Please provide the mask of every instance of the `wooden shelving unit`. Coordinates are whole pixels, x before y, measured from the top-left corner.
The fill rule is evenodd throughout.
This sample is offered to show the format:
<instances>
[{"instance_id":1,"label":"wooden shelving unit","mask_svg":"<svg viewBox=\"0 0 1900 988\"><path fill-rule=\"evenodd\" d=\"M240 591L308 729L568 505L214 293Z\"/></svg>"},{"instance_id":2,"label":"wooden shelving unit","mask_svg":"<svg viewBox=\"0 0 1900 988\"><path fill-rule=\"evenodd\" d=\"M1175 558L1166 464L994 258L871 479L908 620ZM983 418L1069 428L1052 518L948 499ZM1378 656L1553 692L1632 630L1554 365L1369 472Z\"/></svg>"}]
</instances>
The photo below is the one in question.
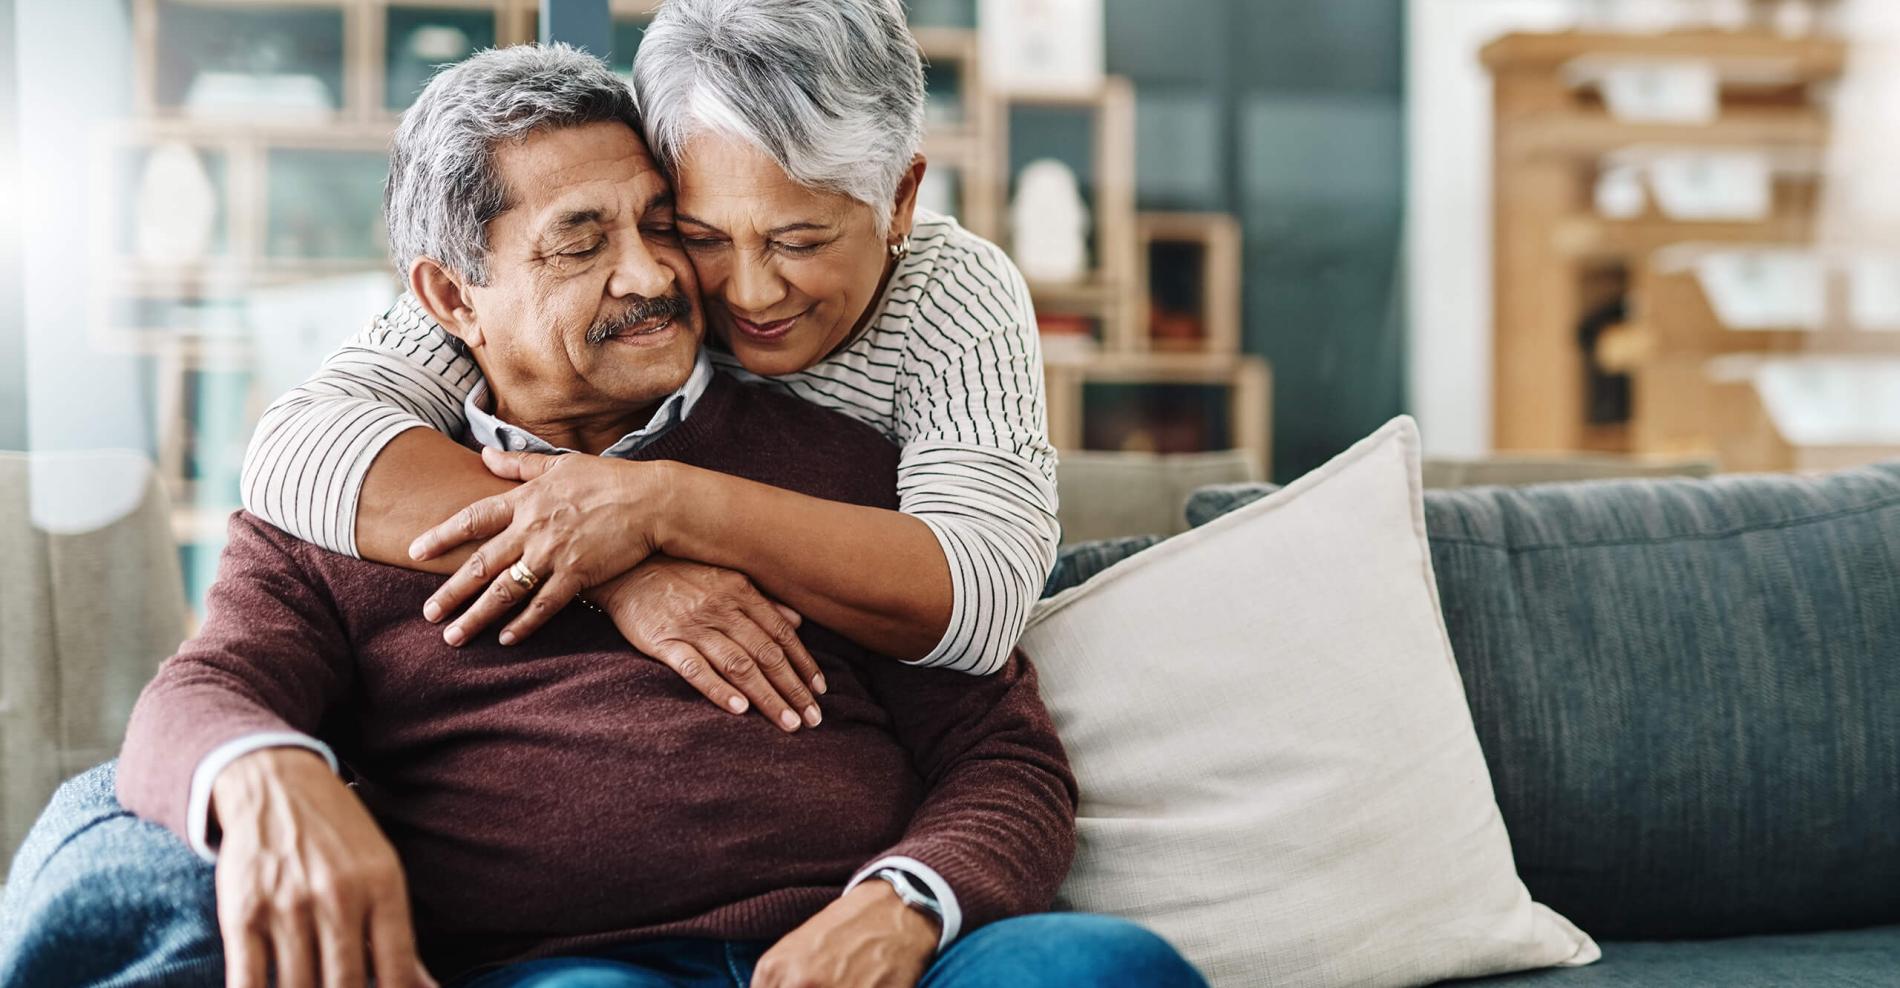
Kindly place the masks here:
<instances>
[{"instance_id":1,"label":"wooden shelving unit","mask_svg":"<svg viewBox=\"0 0 1900 988\"><path fill-rule=\"evenodd\" d=\"M1639 271L1632 295L1636 303L1623 346L1623 362L1632 377L1635 405L1643 411L1631 421L1630 442L1634 452L1659 455L1723 455L1729 468L1768 468L1767 463L1798 464L1793 455L1768 462L1754 458L1754 451L1765 448L1752 434L1762 430L1762 417L1736 401L1736 385L1721 368L1750 360L1900 357L1900 332L1856 328L1846 311L1847 277L1836 256L1821 256L1807 243L1788 244L1787 251L1812 257L1821 270L1821 307L1814 325L1774 324L1737 329L1723 323L1694 267L1699 256L1733 251L1732 244L1678 245L1652 255Z\"/></svg>"},{"instance_id":2,"label":"wooden shelving unit","mask_svg":"<svg viewBox=\"0 0 1900 988\"><path fill-rule=\"evenodd\" d=\"M1591 193L1608 157L1649 146L1671 149L1738 150L1817 158L1829 136L1820 90L1840 75L1847 55L1842 41L1819 37L1791 38L1753 30L1741 32L1697 31L1635 36L1581 32L1508 35L1488 45L1481 55L1494 80L1494 444L1501 450L1634 450L1657 431L1645 418L1658 408L1656 381L1636 387L1628 427L1593 426L1587 421L1586 370L1592 364L1578 337L1582 321L1604 301L1591 287L1607 279L1627 281L1632 308L1659 312L1642 295L1654 289L1644 274L1656 252L1687 241L1743 245L1805 240L1811 236L1815 200L1813 175L1776 176L1773 213L1762 220L1741 222L1677 221L1650 208L1636 219L1610 220L1596 215ZM1719 80L1719 113L1707 123L1631 122L1612 115L1597 81L1606 69L1683 60L1709 65Z\"/></svg>"},{"instance_id":3,"label":"wooden shelving unit","mask_svg":"<svg viewBox=\"0 0 1900 988\"><path fill-rule=\"evenodd\" d=\"M89 154L96 196L92 242L95 269L110 273L86 306L88 341L100 350L141 354L151 365L159 467L176 505L174 526L181 545L213 544L222 538L222 517L234 506L228 437L246 432L241 422L206 421L235 411L253 423L270 396L233 382L252 380L259 356L249 334L233 329L236 314L256 292L342 276L393 276L382 242L380 173L399 111L390 106L389 26L392 16L454 15L483 27L468 41L504 45L533 39L536 0L130 0L134 91L131 117L95 133ZM192 62L189 40L206 21L271 39L283 72L323 79L330 105L275 112L263 106L192 106L185 96L203 68L229 68ZM218 216L214 248L206 255L170 260L141 257L131 241L140 210L138 163L160 147L188 148L214 179ZM347 184L355 195L298 203L295 187L307 186L308 174ZM295 224L334 220L341 224L313 236ZM338 334L361 316L344 313ZM324 57L304 64L297 59L320 49ZM320 44L307 37L313 24L326 40Z\"/></svg>"},{"instance_id":4,"label":"wooden shelving unit","mask_svg":"<svg viewBox=\"0 0 1900 988\"><path fill-rule=\"evenodd\" d=\"M1138 298L1130 349L1175 352L1238 353L1241 345L1241 233L1238 219L1226 213L1143 212L1137 218L1138 283L1148 287ZM1170 289L1180 289L1183 276L1194 282L1187 300L1161 299L1164 280ZM1156 271L1172 261L1196 269L1191 271Z\"/></svg>"},{"instance_id":5,"label":"wooden shelving unit","mask_svg":"<svg viewBox=\"0 0 1900 988\"><path fill-rule=\"evenodd\" d=\"M1241 241L1238 220L1225 214L1139 212L1135 204L1134 91L1129 80L1110 75L1092 92L989 94L996 134L988 153L996 190L987 200L999 213L959 217L973 230L986 231L1008 248L1011 180L1010 112L1021 107L1075 111L1090 118L1089 177L1092 269L1078 282L1056 283L1031 280L1028 287L1043 327L1050 436L1059 450L1103 449L1187 452L1195 441L1186 434L1225 435L1229 446L1250 451L1263 475L1271 466L1271 374L1265 360L1241 353ZM1093 387L1112 385L1152 392L1154 398L1179 398L1184 390L1218 390L1221 421L1203 430L1173 428L1158 420L1114 436L1091 419L1089 393ZM1156 339L1154 324L1152 251L1159 245L1189 245L1199 254L1193 310L1200 331L1188 338ZM1077 340L1073 329L1082 324L1095 327L1086 340Z\"/></svg>"}]
</instances>

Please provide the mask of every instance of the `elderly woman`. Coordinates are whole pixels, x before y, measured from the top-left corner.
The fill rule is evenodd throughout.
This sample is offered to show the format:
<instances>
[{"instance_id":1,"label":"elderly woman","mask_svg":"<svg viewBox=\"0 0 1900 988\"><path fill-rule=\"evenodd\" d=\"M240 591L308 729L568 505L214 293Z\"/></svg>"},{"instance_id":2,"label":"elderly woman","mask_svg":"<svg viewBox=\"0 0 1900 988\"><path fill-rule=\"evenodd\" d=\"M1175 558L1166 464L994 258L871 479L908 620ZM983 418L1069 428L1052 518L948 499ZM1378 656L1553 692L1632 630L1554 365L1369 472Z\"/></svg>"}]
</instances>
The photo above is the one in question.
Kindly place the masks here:
<instances>
[{"instance_id":1,"label":"elderly woman","mask_svg":"<svg viewBox=\"0 0 1900 988\"><path fill-rule=\"evenodd\" d=\"M901 445L901 512L835 504L695 471L604 458L491 453L485 461L450 437L468 428L465 404L480 378L473 362L408 296L263 416L244 471L245 506L285 530L336 551L452 574L424 613L457 645L533 597L501 634L504 645L530 633L576 595L615 580L608 608L634 646L671 664L716 702L743 713L749 701L788 730L817 722L822 683L791 628L802 615L900 660L985 675L1003 664L1055 559L1054 452L1047 441L1038 339L1024 280L999 248L915 204L922 175L923 67L898 0L669 0L645 34L634 73L649 148L673 180L677 232L697 272L717 368L864 420ZM633 443L675 426L691 412L692 385L682 392ZM484 223L506 207L499 200L470 202ZM560 247L569 263L591 263L582 244Z\"/></svg>"}]
</instances>

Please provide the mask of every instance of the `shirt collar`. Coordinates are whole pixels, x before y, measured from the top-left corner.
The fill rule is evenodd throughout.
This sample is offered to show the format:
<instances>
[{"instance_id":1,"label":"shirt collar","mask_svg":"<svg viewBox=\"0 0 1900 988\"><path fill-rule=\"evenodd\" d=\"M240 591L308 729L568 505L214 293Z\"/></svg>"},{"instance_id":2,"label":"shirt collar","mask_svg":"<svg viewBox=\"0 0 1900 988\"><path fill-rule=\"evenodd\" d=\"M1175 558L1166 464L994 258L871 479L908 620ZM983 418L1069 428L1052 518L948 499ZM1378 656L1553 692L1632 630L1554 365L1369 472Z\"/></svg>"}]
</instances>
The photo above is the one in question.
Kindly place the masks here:
<instances>
[{"instance_id":1,"label":"shirt collar","mask_svg":"<svg viewBox=\"0 0 1900 988\"><path fill-rule=\"evenodd\" d=\"M694 367L686 382L677 390L662 401L645 426L625 435L600 454L607 457L630 458L686 419L706 391L714 372L708 356L703 349L697 355ZM550 454L570 453L576 451L556 447L526 430L502 421L491 412L490 391L485 379L479 379L465 399L464 406L471 435L485 447Z\"/></svg>"}]
</instances>

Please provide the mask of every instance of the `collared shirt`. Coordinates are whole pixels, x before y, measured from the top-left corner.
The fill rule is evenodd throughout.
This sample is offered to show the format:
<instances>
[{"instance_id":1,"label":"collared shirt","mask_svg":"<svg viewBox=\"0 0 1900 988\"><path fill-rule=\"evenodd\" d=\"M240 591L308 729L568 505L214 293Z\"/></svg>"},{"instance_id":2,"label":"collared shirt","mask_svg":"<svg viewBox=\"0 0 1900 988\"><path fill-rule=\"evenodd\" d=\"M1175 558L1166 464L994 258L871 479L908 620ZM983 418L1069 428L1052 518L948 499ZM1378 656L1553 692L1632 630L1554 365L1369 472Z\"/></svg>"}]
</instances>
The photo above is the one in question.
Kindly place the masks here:
<instances>
[{"instance_id":1,"label":"collared shirt","mask_svg":"<svg viewBox=\"0 0 1900 988\"><path fill-rule=\"evenodd\" d=\"M714 372L706 352L702 349L697 356L693 370L684 384L661 402L645 426L628 433L600 454L607 457L629 458L685 420L705 392ZM493 414L490 389L485 380L479 380L463 401L471 436L483 446L503 450L555 454L577 452L570 449L556 447L529 431L501 420Z\"/></svg>"}]
</instances>

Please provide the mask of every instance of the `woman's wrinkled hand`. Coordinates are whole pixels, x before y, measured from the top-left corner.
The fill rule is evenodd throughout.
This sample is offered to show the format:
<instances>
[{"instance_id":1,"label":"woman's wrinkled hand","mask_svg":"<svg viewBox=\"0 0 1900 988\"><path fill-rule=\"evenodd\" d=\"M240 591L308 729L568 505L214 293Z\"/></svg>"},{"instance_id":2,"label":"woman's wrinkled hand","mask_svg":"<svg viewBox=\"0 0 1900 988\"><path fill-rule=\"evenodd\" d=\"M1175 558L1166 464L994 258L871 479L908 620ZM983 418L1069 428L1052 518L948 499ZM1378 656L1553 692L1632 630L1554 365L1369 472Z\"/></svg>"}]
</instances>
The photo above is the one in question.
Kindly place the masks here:
<instances>
[{"instance_id":1,"label":"woman's wrinkled hand","mask_svg":"<svg viewBox=\"0 0 1900 988\"><path fill-rule=\"evenodd\" d=\"M524 482L512 491L477 501L417 538L410 548L411 558L425 561L472 542L482 543L424 605L424 617L433 623L469 605L444 631L444 641L458 647L525 602L526 606L500 633L504 646L525 639L581 593L635 567L657 550L655 507L667 489L664 463L631 461L573 454L556 456L484 449L484 463L496 476ZM520 561L534 579L528 586L509 571Z\"/></svg>"},{"instance_id":2,"label":"woman's wrinkled hand","mask_svg":"<svg viewBox=\"0 0 1900 988\"><path fill-rule=\"evenodd\" d=\"M813 693L823 694L827 687L815 661L796 634L799 614L763 595L743 573L658 554L588 594L634 647L668 666L715 704L741 715L752 705L788 734L803 726L817 727L821 718Z\"/></svg>"}]
</instances>

